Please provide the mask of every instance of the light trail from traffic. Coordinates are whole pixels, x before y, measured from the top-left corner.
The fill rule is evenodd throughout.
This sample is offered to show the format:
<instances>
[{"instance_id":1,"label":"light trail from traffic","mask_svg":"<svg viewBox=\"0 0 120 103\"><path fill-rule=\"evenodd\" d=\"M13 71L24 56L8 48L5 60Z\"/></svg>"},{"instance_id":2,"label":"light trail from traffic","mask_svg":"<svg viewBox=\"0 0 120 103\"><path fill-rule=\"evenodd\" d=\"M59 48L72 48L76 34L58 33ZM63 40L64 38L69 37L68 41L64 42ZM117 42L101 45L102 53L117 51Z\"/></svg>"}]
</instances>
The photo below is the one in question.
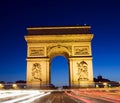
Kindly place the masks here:
<instances>
[{"instance_id":1,"label":"light trail from traffic","mask_svg":"<svg viewBox=\"0 0 120 103\"><path fill-rule=\"evenodd\" d=\"M0 103L120 103L120 89L105 89L107 88L99 89L91 89L87 88L85 89L71 89L51 90L0 90Z\"/></svg>"},{"instance_id":2,"label":"light trail from traffic","mask_svg":"<svg viewBox=\"0 0 120 103\"><path fill-rule=\"evenodd\" d=\"M0 91L0 102L3 103L12 103L16 102L23 103L29 103L33 101L34 101L34 100L44 96L50 94L50 92L44 93L46 92L42 92L39 90L2 90L4 91Z\"/></svg>"},{"instance_id":3,"label":"light trail from traffic","mask_svg":"<svg viewBox=\"0 0 120 103\"><path fill-rule=\"evenodd\" d=\"M88 99L89 98L102 100L115 103L120 103L120 90L115 90L117 91L111 90L106 90L108 89L104 90L106 89L102 90L92 90L88 89L90 90L84 89L79 89L75 90L77 89L72 89L70 94L72 94L72 95L77 97L79 99L81 97L83 97Z\"/></svg>"}]
</instances>

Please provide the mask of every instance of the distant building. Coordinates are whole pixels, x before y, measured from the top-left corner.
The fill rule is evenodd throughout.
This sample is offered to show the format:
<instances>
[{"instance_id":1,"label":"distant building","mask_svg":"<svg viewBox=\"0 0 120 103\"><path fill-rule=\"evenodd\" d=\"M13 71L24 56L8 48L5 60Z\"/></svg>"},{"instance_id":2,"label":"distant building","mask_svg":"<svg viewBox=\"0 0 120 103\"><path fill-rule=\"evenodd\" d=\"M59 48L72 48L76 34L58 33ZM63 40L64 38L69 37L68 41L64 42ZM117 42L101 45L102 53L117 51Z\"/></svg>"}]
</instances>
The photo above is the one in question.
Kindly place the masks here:
<instances>
[{"instance_id":1,"label":"distant building","mask_svg":"<svg viewBox=\"0 0 120 103\"><path fill-rule=\"evenodd\" d=\"M103 84L106 84L106 87L115 87L120 86L120 84L118 82L109 80L109 79L104 78L100 75L98 76L96 77L98 78L94 78L95 85L98 87L104 87L105 85Z\"/></svg>"},{"instance_id":2,"label":"distant building","mask_svg":"<svg viewBox=\"0 0 120 103\"><path fill-rule=\"evenodd\" d=\"M100 75L96 77L98 78L97 79L95 78L94 77L94 82L112 82L108 79L104 78Z\"/></svg>"}]
</instances>

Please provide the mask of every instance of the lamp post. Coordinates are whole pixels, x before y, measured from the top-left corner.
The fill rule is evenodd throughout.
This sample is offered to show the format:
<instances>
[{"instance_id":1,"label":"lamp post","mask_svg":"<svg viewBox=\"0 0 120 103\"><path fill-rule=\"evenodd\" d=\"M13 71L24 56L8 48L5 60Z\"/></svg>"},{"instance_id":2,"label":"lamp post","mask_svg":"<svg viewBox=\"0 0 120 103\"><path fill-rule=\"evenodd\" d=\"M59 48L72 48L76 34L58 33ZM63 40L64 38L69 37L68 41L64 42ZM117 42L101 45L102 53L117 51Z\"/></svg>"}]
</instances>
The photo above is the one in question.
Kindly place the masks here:
<instances>
[{"instance_id":1,"label":"lamp post","mask_svg":"<svg viewBox=\"0 0 120 103\"><path fill-rule=\"evenodd\" d=\"M105 82L103 84L105 89L107 87L107 83Z\"/></svg>"},{"instance_id":2,"label":"lamp post","mask_svg":"<svg viewBox=\"0 0 120 103\"><path fill-rule=\"evenodd\" d=\"M1 89L5 86L3 84L0 84L0 89Z\"/></svg>"},{"instance_id":3,"label":"lamp post","mask_svg":"<svg viewBox=\"0 0 120 103\"><path fill-rule=\"evenodd\" d=\"M15 89L17 89L18 85L17 87L17 84L12 84L12 87Z\"/></svg>"}]
</instances>

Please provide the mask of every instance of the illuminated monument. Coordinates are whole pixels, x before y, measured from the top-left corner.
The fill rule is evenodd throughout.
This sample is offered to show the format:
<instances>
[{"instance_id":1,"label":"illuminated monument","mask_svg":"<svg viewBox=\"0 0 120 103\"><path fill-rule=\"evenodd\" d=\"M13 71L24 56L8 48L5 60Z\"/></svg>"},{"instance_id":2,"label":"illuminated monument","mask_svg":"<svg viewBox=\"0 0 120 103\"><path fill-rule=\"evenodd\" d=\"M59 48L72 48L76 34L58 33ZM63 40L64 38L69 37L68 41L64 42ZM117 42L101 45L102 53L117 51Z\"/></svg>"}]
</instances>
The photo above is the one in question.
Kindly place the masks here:
<instances>
[{"instance_id":1,"label":"illuminated monument","mask_svg":"<svg viewBox=\"0 0 120 103\"><path fill-rule=\"evenodd\" d=\"M93 36L90 32L91 27L89 26L58 26L56 27L37 27L27 28L28 32L28 33L25 37L26 42L27 40L27 77L26 82L27 80L27 85L31 85L34 87L38 85L40 86L41 85L47 86L47 85L51 84L51 71L50 66L52 58L58 55L61 55L67 58L69 62L68 61L69 69L69 85L72 87L76 86L85 87L89 87L94 85L93 80L93 72L92 61L91 42Z\"/></svg>"}]
</instances>

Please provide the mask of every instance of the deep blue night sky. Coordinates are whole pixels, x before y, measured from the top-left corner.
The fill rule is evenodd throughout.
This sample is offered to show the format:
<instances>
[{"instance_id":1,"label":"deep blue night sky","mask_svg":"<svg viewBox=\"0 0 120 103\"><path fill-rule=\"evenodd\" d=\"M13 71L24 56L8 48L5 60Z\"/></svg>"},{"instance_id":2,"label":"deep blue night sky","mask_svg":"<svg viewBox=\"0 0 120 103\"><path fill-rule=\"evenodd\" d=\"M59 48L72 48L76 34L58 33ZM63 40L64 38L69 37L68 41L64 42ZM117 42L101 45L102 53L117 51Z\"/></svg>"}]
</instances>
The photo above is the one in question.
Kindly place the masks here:
<instances>
[{"instance_id":1,"label":"deep blue night sky","mask_svg":"<svg viewBox=\"0 0 120 103\"><path fill-rule=\"evenodd\" d=\"M101 75L105 78L107 78L111 80L120 81L120 9L119 0L4 0L0 1L0 81L8 81L25 80L26 78L26 53L27 48L26 43L24 39L24 35L28 34L27 33L26 27L37 26L45 26L78 25L82 25L86 24L92 26L92 31L90 31L94 34L94 38L92 42L93 62L94 77ZM64 71L68 73L67 66L66 60L62 57L57 57L53 59L52 67L52 78L58 78L61 76L61 81L64 82L68 82L68 74L67 75L62 75ZM63 70L63 72L58 77L55 75L57 70L55 68L58 63L59 60L63 61L64 59L65 63L61 65L65 65L66 66L61 66L61 70ZM65 81L64 80L64 78L67 78ZM56 81L55 79L52 81Z\"/></svg>"}]
</instances>

